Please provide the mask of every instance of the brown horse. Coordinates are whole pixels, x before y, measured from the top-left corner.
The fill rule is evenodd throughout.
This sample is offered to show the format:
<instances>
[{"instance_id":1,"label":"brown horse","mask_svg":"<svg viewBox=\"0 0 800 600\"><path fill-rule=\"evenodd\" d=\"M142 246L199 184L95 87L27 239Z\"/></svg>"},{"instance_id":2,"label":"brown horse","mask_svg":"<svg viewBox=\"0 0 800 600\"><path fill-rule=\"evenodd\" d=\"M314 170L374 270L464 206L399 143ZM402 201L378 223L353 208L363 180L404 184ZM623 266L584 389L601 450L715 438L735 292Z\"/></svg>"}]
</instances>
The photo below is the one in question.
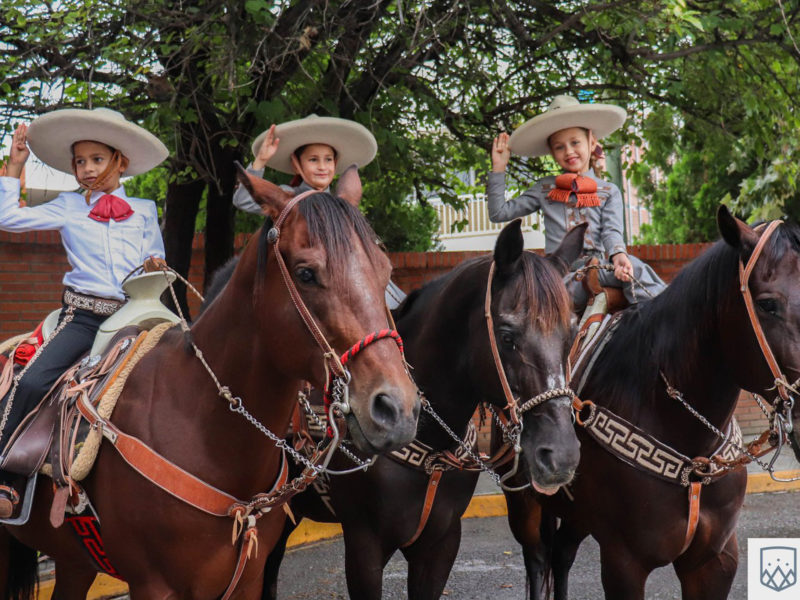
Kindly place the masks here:
<instances>
[{"instance_id":1,"label":"brown horse","mask_svg":"<svg viewBox=\"0 0 800 600\"><path fill-rule=\"evenodd\" d=\"M567 577L581 540L591 534L600 544L602 581L607 599L632 600L644 598L645 582L651 570L671 563L679 578L684 600L726 599L737 568L738 550L735 528L745 494L746 474L744 467L726 468L737 463L703 461L715 453L723 441L715 431L727 432L741 388L771 396L776 376L789 384L800 376L800 228L787 224L755 230L733 217L723 206L717 215L722 240L684 270L659 297L624 312L615 328L587 359L592 368L578 367L572 383L581 399L593 401L578 412L582 450L578 474L568 490L546 499L525 492L507 495L512 532L525 549L526 568L535 598L541 597L547 563L551 560L556 599L567 599ZM753 320L748 315L746 290L749 283ZM759 329L771 352L758 343ZM775 370L768 365L767 355L774 355ZM563 520L556 531L555 516Z\"/></svg>"},{"instance_id":2,"label":"brown horse","mask_svg":"<svg viewBox=\"0 0 800 600\"><path fill-rule=\"evenodd\" d=\"M552 493L571 480L580 455L572 421L572 408L566 384L565 365L571 336L569 296L561 278L582 249L585 226L572 229L554 255L544 258L524 250L519 220L507 225L498 237L493 256L471 260L410 295L394 314L416 381L436 414L462 440L478 404L487 401L499 411L508 403L490 345L485 306L487 285L491 287L492 334L497 342L502 369L514 397L537 405L522 415L523 478L539 489ZM461 542L461 518L474 492L479 471L469 457L455 458L462 450L431 413L423 409L414 443L397 456L380 456L366 472L324 478L327 489L320 495L317 485L292 500L293 513L320 521L341 522L344 533L346 573L349 597L360 600L381 598L383 569L391 556L400 548L408 562L408 597L414 599L440 598ZM265 598L276 598L277 572L291 525L287 520L285 536L269 560L265 577ZM345 459L336 465L351 466ZM459 469L468 464L472 470Z\"/></svg>"},{"instance_id":3,"label":"brown horse","mask_svg":"<svg viewBox=\"0 0 800 600\"><path fill-rule=\"evenodd\" d=\"M370 333L389 326L382 293L389 280L390 263L376 244L376 236L355 206L361 194L358 179L343 174L336 196L314 193L299 202L272 184L247 176L242 169L239 177L269 217L262 231L247 246L229 285L193 325L189 341L178 328L169 331L133 370L112 416L115 427L138 438L179 467L232 496L248 499L271 488L281 472L282 452L261 428L284 435L303 379L325 386L326 368L316 335L336 350L325 357L332 360ZM129 467L110 444L103 443L93 472L82 484L100 519L108 559L130 586L131 597L150 600L173 598L215 599L223 595L232 580L239 552L231 542L233 519L209 515L177 499ZM349 388L350 412L346 417L359 447L369 453L394 449L413 439L420 405L397 344L389 338L366 347L348 366L352 379ZM66 525L53 530L47 517L54 497L49 485L39 485L30 523L9 529L18 540L55 558L57 574L55 599L83 598L96 573L87 552ZM283 529L284 512L278 505L257 521L257 556L250 557L234 593L236 598L259 598L264 562ZM212 372L234 394L226 401L189 344L199 347ZM295 289L319 329L312 337L290 289ZM243 407L260 426L241 416Z\"/></svg>"}]
</instances>

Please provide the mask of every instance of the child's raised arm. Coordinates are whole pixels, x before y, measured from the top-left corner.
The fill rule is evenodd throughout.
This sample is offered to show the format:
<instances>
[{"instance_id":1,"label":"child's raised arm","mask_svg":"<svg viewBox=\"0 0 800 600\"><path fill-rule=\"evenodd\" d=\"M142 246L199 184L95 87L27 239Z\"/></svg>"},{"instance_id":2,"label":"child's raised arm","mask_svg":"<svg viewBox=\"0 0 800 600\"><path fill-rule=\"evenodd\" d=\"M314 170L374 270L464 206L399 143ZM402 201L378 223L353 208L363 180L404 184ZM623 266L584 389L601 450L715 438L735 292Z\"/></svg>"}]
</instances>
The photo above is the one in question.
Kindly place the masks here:
<instances>
[{"instance_id":1,"label":"child's raised arm","mask_svg":"<svg viewBox=\"0 0 800 600\"><path fill-rule=\"evenodd\" d=\"M27 144L27 126L23 124L19 124L16 129L13 135L9 158L7 165L7 176L19 179L23 171L26 162L30 154Z\"/></svg>"},{"instance_id":2,"label":"child's raised arm","mask_svg":"<svg viewBox=\"0 0 800 600\"><path fill-rule=\"evenodd\" d=\"M509 139L509 135L503 132L494 138L491 152L492 168L492 172L504 172L510 159L510 151L508 143Z\"/></svg>"}]
</instances>

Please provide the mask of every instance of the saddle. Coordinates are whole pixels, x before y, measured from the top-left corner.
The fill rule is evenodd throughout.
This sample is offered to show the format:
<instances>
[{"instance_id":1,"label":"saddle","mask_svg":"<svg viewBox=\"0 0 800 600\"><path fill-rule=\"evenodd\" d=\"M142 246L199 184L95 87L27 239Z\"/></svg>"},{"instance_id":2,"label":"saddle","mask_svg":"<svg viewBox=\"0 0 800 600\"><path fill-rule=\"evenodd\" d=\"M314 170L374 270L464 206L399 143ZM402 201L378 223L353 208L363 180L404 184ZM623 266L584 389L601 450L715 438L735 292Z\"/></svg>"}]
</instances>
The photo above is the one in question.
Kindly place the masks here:
<instances>
[{"instance_id":1,"label":"saddle","mask_svg":"<svg viewBox=\"0 0 800 600\"><path fill-rule=\"evenodd\" d=\"M629 303L621 288L602 286L599 280L599 272L600 261L595 257L589 257L584 264L585 271L580 281L588 297L587 305L578 326L578 332L572 346L569 356L569 364L574 364L582 350L589 344L607 315L613 315L628 307Z\"/></svg>"},{"instance_id":2,"label":"saddle","mask_svg":"<svg viewBox=\"0 0 800 600\"><path fill-rule=\"evenodd\" d=\"M56 528L63 520L67 501L73 494L77 500L78 487L76 482L85 478L91 470L102 440L101 432L90 428L77 409L76 402L79 396L85 394L97 412L106 417L110 416L129 374L138 362L158 341L172 323L164 323L147 332L136 326L129 326L120 330L102 354L87 357L66 371L34 410L28 414L9 439L5 453L0 459L0 469L27 478L28 482L23 498L21 514L14 520L14 524L24 523L28 517L33 498L31 483L40 472L52 478L57 491L50 520Z\"/></svg>"}]
</instances>

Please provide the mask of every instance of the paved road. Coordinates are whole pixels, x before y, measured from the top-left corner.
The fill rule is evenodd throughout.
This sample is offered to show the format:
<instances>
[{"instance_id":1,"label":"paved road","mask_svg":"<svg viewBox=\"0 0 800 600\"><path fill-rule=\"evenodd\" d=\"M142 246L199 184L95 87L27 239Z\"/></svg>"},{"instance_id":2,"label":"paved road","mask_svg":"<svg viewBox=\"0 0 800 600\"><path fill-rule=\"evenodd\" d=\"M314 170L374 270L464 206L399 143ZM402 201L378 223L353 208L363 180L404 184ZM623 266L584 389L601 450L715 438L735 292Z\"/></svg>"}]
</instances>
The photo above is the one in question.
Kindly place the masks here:
<instances>
[{"instance_id":1,"label":"paved road","mask_svg":"<svg viewBox=\"0 0 800 600\"><path fill-rule=\"evenodd\" d=\"M446 598L473 600L516 600L525 598L524 572L520 550L513 540L504 517L464 520L462 546L446 588ZM279 580L279 597L284 600L347 599L343 565L343 545L341 538L296 549L288 553ZM730 600L746 600L747 539L753 537L800 537L800 492L747 495L738 530L741 549L739 567ZM590 539L582 545L572 572L571 589L576 600L603 600L599 572L599 554L597 545ZM671 600L680 598L678 580L669 566L654 572L648 581L645 597L649 600ZM398 552L390 561L384 575L384 600L405 599L406 563Z\"/></svg>"}]
</instances>

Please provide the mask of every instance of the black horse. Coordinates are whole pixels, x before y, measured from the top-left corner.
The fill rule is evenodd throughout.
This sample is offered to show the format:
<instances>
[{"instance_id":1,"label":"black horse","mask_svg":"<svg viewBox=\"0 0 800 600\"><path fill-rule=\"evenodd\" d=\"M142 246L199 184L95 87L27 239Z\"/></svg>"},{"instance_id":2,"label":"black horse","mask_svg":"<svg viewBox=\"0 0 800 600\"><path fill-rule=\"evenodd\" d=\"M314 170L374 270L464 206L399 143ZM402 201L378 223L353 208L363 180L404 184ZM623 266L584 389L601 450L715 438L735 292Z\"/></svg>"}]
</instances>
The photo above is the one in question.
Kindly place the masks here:
<instances>
[{"instance_id":1,"label":"black horse","mask_svg":"<svg viewBox=\"0 0 800 600\"><path fill-rule=\"evenodd\" d=\"M602 581L607 599L642 600L646 581L651 570L671 563L677 573L685 600L726 599L737 568L738 550L735 527L745 494L746 470L740 466L729 471L723 465L705 460L719 450L722 441L715 431L728 432L741 388L772 397L776 374L771 371L755 332L761 328L784 380L790 384L800 377L800 230L796 225L782 224L755 230L735 218L722 206L717 219L723 239L685 269L659 297L625 312L610 337L590 356L591 370L579 367L572 383L582 400L594 401L579 412L581 451L579 473L567 490L545 499L526 492L507 494L511 530L524 548L533 598L539 598L551 563L557 599L567 599L567 577L580 543L589 534L600 544ZM753 301L753 320L749 318L743 289L749 287ZM752 258L752 272L742 284L740 273Z\"/></svg>"},{"instance_id":2,"label":"black horse","mask_svg":"<svg viewBox=\"0 0 800 600\"><path fill-rule=\"evenodd\" d=\"M452 431L463 439L478 404L486 401L502 411L506 401L490 345L484 306L488 281L491 285L491 316L501 362L513 396L522 400L538 397L542 402L522 415L522 477L543 493L552 493L572 479L579 456L568 390L543 396L543 392L566 386L565 367L571 334L570 301L561 277L581 250L585 226L572 229L554 255L544 258L524 250L519 220L505 226L496 243L494 256L471 260L410 295L394 316L416 381L437 414ZM296 497L292 504L293 513L320 521L341 522L344 534L347 585L351 599L381 599L383 567L398 548L408 561L408 596L413 599L440 598L459 548L461 532L460 520L474 492L479 471L458 469L459 446L429 412L422 411L415 442L394 457L382 456L365 472L324 479L325 487L317 486ZM276 598L277 571L282 557L281 548L276 548L265 569L265 598ZM496 267L494 277L489 280L492 261ZM336 465L353 466L342 458ZM288 521L284 541L293 527Z\"/></svg>"}]
</instances>

